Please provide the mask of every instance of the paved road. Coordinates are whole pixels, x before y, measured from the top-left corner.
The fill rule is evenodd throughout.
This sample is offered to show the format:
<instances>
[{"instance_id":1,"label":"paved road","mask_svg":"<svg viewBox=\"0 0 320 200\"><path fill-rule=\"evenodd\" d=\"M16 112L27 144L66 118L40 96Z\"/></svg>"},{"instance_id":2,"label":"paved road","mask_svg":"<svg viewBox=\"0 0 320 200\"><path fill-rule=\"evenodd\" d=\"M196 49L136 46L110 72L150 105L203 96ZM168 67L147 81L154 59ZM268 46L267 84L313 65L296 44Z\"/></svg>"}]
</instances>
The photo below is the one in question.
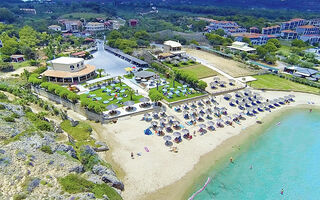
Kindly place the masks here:
<instances>
[{"instance_id":1,"label":"paved road","mask_svg":"<svg viewBox=\"0 0 320 200\"><path fill-rule=\"evenodd\" d=\"M126 73L125 69L126 67L130 67L134 66L130 63L117 57L110 53L104 50L103 42L101 41L99 42L98 43L98 51L94 53L93 54L93 59L84 61L86 64L90 64L96 66L97 68L101 68L105 70L105 73L107 73L113 76L125 75Z\"/></svg>"}]
</instances>

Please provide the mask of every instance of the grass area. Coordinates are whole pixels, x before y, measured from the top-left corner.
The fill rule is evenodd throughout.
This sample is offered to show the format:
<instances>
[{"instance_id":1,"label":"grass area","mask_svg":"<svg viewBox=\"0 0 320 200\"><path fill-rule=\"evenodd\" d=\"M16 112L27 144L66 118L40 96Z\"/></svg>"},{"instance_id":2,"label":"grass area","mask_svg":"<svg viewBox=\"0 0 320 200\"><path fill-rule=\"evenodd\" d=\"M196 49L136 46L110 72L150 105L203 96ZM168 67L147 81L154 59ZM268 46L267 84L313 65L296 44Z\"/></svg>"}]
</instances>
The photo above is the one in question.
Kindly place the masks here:
<instances>
[{"instance_id":1,"label":"grass area","mask_svg":"<svg viewBox=\"0 0 320 200\"><path fill-rule=\"evenodd\" d=\"M188 94L184 95L182 94L184 93L180 92L179 96L173 92L173 94L171 98L169 98L169 96L164 95L165 97L164 99L169 102L173 102L177 101L194 97L199 96L204 94L200 92L198 92L194 90L192 93L193 94ZM171 87L172 88L175 88L174 91L179 90L183 90L183 88L181 89L176 88L179 86L182 87L183 85L176 81L175 82L175 86L173 87L173 83L172 80L167 79L169 80L166 81L170 81L169 88L168 89L168 93ZM161 86L160 85L159 90L163 94L162 89L165 87ZM155 90L158 88L153 88L150 90Z\"/></svg>"},{"instance_id":2,"label":"grass area","mask_svg":"<svg viewBox=\"0 0 320 200\"><path fill-rule=\"evenodd\" d=\"M258 80L249 83L249 85L255 88L274 89L286 90L304 92L308 92L318 94L320 93L320 89L313 87L294 82L291 81L274 75L269 74L265 75L262 75L252 76Z\"/></svg>"},{"instance_id":3,"label":"grass area","mask_svg":"<svg viewBox=\"0 0 320 200\"><path fill-rule=\"evenodd\" d=\"M185 67L199 64L191 60L186 61L188 62L180 62L176 64L178 65L175 65L169 62L164 62L162 63L172 68L175 67Z\"/></svg>"},{"instance_id":4,"label":"grass area","mask_svg":"<svg viewBox=\"0 0 320 200\"><path fill-rule=\"evenodd\" d=\"M90 100L101 104L105 107L111 104L115 104L119 106L119 107L123 106L123 103L127 101L131 100L130 95L129 89L131 89L130 87L123 83L120 86L120 83L116 83L114 87L112 86L108 86L104 89L99 89L94 91L90 91L89 94L84 94L80 95L80 100L87 99L91 99ZM139 99L143 97L142 95L138 95L138 96L134 94L133 96L132 94L132 99L135 103L139 103ZM98 101L94 100L97 97L101 97L102 99ZM112 91L110 92L104 92L105 89L109 89ZM89 95L95 95L95 97L91 98L89 98ZM122 90L126 90L122 93L120 91ZM123 98L120 101L119 97ZM117 98L115 98L115 95L117 95ZM107 103L105 102L103 101L107 101ZM120 89L115 89L118 88Z\"/></svg>"},{"instance_id":5,"label":"grass area","mask_svg":"<svg viewBox=\"0 0 320 200\"><path fill-rule=\"evenodd\" d=\"M73 13L65 14L61 16L60 17L60 18L71 19L78 19L83 18L87 19L94 18L104 18L107 16L103 14L93 13L84 12L86 13L76 12Z\"/></svg>"},{"instance_id":6,"label":"grass area","mask_svg":"<svg viewBox=\"0 0 320 200\"><path fill-rule=\"evenodd\" d=\"M58 180L61 185L64 191L72 194L79 193L90 192L94 193L96 198L103 198L103 195L107 195L109 199L116 200L122 200L122 197L112 188L106 184L105 183L101 184L95 184L83 178L79 175L74 174L70 174Z\"/></svg>"},{"instance_id":7,"label":"grass area","mask_svg":"<svg viewBox=\"0 0 320 200\"><path fill-rule=\"evenodd\" d=\"M288 46L282 45L277 52L278 53L282 52L282 54L286 56L290 55L291 51L290 50L291 46Z\"/></svg>"},{"instance_id":8,"label":"grass area","mask_svg":"<svg viewBox=\"0 0 320 200\"><path fill-rule=\"evenodd\" d=\"M183 67L181 70L190 72L196 75L198 79L206 78L209 77L218 75L219 74L215 71L201 64L196 64L198 65L187 66L189 67Z\"/></svg>"},{"instance_id":9,"label":"grass area","mask_svg":"<svg viewBox=\"0 0 320 200\"><path fill-rule=\"evenodd\" d=\"M27 61L16 63L12 63L13 66L15 70L16 70L22 67L26 67L31 66L30 61L27 60Z\"/></svg>"},{"instance_id":10,"label":"grass area","mask_svg":"<svg viewBox=\"0 0 320 200\"><path fill-rule=\"evenodd\" d=\"M76 146L79 148L83 145L89 145L94 146L95 141L92 139L91 134L92 130L91 126L87 124L84 122L80 121L78 125L74 127L72 127L71 122L68 120L66 120L61 123L61 128L71 136L76 142Z\"/></svg>"}]
</instances>

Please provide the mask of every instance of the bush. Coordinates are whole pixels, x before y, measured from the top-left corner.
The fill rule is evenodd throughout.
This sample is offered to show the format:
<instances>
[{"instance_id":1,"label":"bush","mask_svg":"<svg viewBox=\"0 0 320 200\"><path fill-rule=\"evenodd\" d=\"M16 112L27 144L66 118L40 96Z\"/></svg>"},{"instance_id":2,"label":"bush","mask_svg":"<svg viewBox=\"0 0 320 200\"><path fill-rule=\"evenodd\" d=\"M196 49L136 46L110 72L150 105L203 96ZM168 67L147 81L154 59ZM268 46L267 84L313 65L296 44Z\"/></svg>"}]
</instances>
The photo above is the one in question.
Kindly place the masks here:
<instances>
[{"instance_id":1,"label":"bush","mask_svg":"<svg viewBox=\"0 0 320 200\"><path fill-rule=\"evenodd\" d=\"M62 178L59 178L59 183L61 184L62 188L64 191L72 194L79 193L90 192L94 193L96 198L102 198L104 194L105 195L106 195L110 198L108 199L117 200L122 200L121 196L112 188L106 184L105 183L101 184L95 184L75 174L70 174Z\"/></svg>"},{"instance_id":2,"label":"bush","mask_svg":"<svg viewBox=\"0 0 320 200\"><path fill-rule=\"evenodd\" d=\"M15 122L15 119L14 118L10 116L7 116L3 118L5 120L3 121L10 122Z\"/></svg>"},{"instance_id":3,"label":"bush","mask_svg":"<svg viewBox=\"0 0 320 200\"><path fill-rule=\"evenodd\" d=\"M42 131L52 131L53 129L52 125L48 122L43 120L38 120L35 124L36 128L37 128Z\"/></svg>"},{"instance_id":4,"label":"bush","mask_svg":"<svg viewBox=\"0 0 320 200\"><path fill-rule=\"evenodd\" d=\"M53 154L53 152L50 146L46 145L43 146L39 149L44 152L49 154Z\"/></svg>"},{"instance_id":5,"label":"bush","mask_svg":"<svg viewBox=\"0 0 320 200\"><path fill-rule=\"evenodd\" d=\"M0 92L0 101L8 101L8 98L4 93Z\"/></svg>"}]
</instances>

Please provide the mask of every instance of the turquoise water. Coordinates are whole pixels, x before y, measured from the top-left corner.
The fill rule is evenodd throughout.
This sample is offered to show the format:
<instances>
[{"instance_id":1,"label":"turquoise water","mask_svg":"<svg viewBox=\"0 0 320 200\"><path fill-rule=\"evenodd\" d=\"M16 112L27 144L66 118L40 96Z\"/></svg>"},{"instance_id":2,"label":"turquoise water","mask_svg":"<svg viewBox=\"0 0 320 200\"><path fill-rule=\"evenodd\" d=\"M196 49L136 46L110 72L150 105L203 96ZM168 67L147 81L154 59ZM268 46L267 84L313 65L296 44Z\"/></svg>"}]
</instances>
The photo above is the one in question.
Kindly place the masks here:
<instances>
[{"instance_id":1,"label":"turquoise water","mask_svg":"<svg viewBox=\"0 0 320 200\"><path fill-rule=\"evenodd\" d=\"M245 151L234 157L235 161L233 164L226 161L217 169L212 170L208 175L213 179L206 189L195 198L197 200L207 200L211 199L220 200L276 200L280 199L293 200L307 200L320 199L320 112L313 111L313 112L299 110L283 117L270 125L270 127L251 144L247 147ZM201 180L197 185L197 190L204 184L205 180ZM280 194L282 187L284 190L284 195ZM281 124L277 125L280 120ZM249 168L252 164L252 169Z\"/></svg>"}]
</instances>

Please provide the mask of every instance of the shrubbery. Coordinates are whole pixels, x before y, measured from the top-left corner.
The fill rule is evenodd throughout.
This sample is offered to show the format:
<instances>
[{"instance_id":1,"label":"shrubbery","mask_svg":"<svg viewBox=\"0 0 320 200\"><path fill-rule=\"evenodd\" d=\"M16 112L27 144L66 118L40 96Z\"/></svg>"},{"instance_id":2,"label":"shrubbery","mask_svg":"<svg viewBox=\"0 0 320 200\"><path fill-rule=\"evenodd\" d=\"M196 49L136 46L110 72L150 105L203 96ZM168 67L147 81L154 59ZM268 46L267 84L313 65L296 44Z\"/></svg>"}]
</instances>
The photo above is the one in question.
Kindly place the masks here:
<instances>
[{"instance_id":1,"label":"shrubbery","mask_svg":"<svg viewBox=\"0 0 320 200\"><path fill-rule=\"evenodd\" d=\"M70 91L66 88L56 84L48 82L42 82L40 86L45 89L46 89L51 93L55 94L61 97L62 98L67 99L73 102L74 103L78 101L79 97L79 96L71 91Z\"/></svg>"},{"instance_id":2,"label":"shrubbery","mask_svg":"<svg viewBox=\"0 0 320 200\"><path fill-rule=\"evenodd\" d=\"M36 114L32 112L26 112L26 116L35 126L37 128L42 131L52 131L53 129L53 128L51 124L52 123L50 123L45 120L41 118L44 118L39 115L41 114Z\"/></svg>"},{"instance_id":3,"label":"shrubbery","mask_svg":"<svg viewBox=\"0 0 320 200\"><path fill-rule=\"evenodd\" d=\"M46 145L43 146L39 149L44 152L49 154L53 154L53 152L50 146Z\"/></svg>"}]
</instances>

